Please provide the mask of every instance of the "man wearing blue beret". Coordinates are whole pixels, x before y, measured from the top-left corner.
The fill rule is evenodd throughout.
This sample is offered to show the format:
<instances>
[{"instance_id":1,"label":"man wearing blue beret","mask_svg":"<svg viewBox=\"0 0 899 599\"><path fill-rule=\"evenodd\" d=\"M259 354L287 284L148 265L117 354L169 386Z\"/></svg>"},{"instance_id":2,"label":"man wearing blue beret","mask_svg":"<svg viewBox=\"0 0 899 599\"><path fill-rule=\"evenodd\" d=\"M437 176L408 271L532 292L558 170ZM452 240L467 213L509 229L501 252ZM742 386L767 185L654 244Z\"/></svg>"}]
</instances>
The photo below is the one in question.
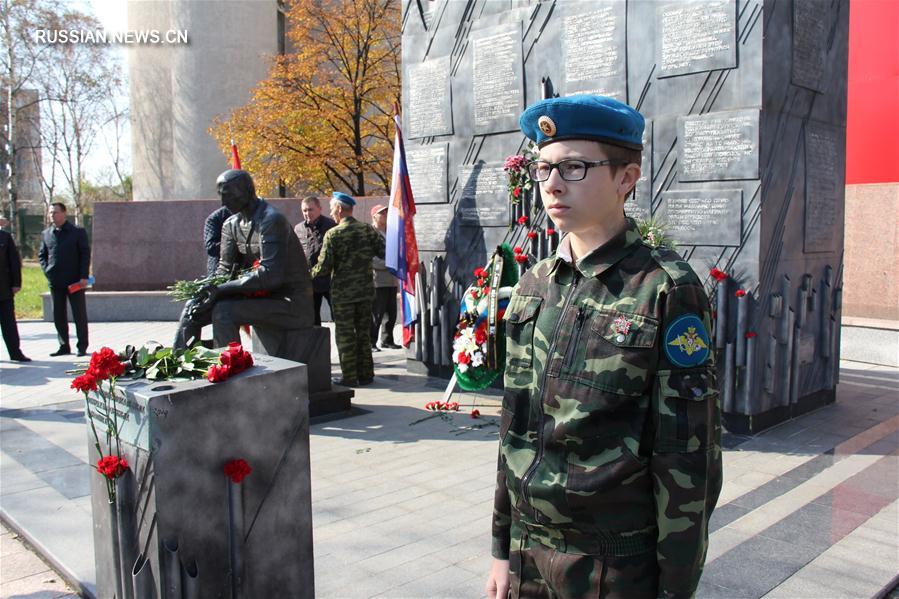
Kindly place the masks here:
<instances>
[{"instance_id":1,"label":"man wearing blue beret","mask_svg":"<svg viewBox=\"0 0 899 599\"><path fill-rule=\"evenodd\" d=\"M326 232L318 261L311 271L312 278L331 273L331 301L335 330L335 341L338 351L342 377L333 381L338 384L351 387L370 384L374 379L371 339L372 317L372 305L375 293L373 280L372 257L385 258L385 240L373 227L354 218L353 213L356 202L351 196L340 192L333 192L329 214L338 224Z\"/></svg>"},{"instance_id":2,"label":"man wearing blue beret","mask_svg":"<svg viewBox=\"0 0 899 599\"><path fill-rule=\"evenodd\" d=\"M695 593L705 560L709 519L721 488L720 410L711 350L709 301L699 279L676 252L647 245L623 210L624 201L639 180L644 119L638 112L614 99L583 95L541 100L526 109L519 120L523 133L538 144L539 158L529 165L530 178L538 184L547 214L565 234L556 254L538 263L519 280L505 314L507 356L493 525L493 563L487 585L488 597L568 598L579 597L690 597Z\"/></svg>"}]
</instances>

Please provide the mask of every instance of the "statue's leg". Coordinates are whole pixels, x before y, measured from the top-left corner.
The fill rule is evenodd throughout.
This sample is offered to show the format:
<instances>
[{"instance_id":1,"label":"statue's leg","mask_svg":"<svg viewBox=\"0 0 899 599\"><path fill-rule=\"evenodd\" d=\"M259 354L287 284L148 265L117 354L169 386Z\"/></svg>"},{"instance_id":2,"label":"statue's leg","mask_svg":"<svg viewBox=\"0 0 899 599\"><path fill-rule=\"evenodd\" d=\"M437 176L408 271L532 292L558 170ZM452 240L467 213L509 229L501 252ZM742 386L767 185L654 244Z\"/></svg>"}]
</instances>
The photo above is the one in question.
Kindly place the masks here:
<instances>
[{"instance_id":1,"label":"statue's leg","mask_svg":"<svg viewBox=\"0 0 899 599\"><path fill-rule=\"evenodd\" d=\"M211 314L209 311L196 315L192 319L188 317L189 308L193 305L193 300L188 300L185 304L179 319L179 323L172 346L176 349L186 349L188 344L193 341L199 340L203 326L211 323Z\"/></svg>"},{"instance_id":2,"label":"statue's leg","mask_svg":"<svg viewBox=\"0 0 899 599\"><path fill-rule=\"evenodd\" d=\"M283 298L258 298L228 297L218 301L212 311L213 332L216 347L225 347L229 342L240 341L239 329L241 325L260 326L276 329L295 329L311 327L313 322L313 315L308 305L301 305Z\"/></svg>"}]
</instances>

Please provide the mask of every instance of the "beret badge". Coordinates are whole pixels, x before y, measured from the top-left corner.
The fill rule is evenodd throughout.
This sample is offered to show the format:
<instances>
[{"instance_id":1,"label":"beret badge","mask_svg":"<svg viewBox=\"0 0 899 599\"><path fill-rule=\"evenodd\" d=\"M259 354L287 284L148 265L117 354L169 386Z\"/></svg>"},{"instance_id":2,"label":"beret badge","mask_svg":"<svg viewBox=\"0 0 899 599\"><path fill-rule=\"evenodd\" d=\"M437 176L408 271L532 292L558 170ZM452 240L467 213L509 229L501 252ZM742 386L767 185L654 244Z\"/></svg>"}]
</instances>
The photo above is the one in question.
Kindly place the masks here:
<instances>
[{"instance_id":1,"label":"beret badge","mask_svg":"<svg viewBox=\"0 0 899 599\"><path fill-rule=\"evenodd\" d=\"M544 116L539 117L537 124L540 129L547 137L551 137L556 134L557 128L553 120L549 116L544 115Z\"/></svg>"}]
</instances>

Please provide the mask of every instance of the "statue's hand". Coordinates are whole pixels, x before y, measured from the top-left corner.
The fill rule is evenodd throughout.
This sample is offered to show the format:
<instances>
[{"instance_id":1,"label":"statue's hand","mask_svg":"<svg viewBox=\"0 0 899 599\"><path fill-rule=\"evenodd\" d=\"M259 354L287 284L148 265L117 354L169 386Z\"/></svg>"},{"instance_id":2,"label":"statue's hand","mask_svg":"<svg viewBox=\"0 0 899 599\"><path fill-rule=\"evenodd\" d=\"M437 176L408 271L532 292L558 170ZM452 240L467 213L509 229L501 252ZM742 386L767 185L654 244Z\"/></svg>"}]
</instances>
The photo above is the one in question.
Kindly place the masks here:
<instances>
[{"instance_id":1,"label":"statue's hand","mask_svg":"<svg viewBox=\"0 0 899 599\"><path fill-rule=\"evenodd\" d=\"M191 300L191 304L188 309L188 315L193 320L198 316L212 309L217 299L219 292L217 286L213 285L207 285L200 289L195 299Z\"/></svg>"}]
</instances>

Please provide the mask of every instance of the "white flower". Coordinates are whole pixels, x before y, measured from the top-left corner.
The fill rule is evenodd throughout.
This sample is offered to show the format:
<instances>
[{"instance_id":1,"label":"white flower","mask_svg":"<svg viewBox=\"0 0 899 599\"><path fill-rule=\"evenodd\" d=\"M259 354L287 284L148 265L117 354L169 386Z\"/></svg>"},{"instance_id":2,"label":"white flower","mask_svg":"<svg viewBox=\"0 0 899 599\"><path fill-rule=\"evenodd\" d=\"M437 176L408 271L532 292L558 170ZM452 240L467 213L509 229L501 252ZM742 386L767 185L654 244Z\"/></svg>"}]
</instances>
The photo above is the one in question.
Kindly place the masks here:
<instances>
[{"instance_id":1,"label":"white flower","mask_svg":"<svg viewBox=\"0 0 899 599\"><path fill-rule=\"evenodd\" d=\"M457 362L457 367L460 373L466 373L469 367L467 364L458 364Z\"/></svg>"},{"instance_id":2,"label":"white flower","mask_svg":"<svg viewBox=\"0 0 899 599\"><path fill-rule=\"evenodd\" d=\"M474 351L471 355L471 367L477 367L481 366L484 362L484 354L480 351Z\"/></svg>"}]
</instances>

